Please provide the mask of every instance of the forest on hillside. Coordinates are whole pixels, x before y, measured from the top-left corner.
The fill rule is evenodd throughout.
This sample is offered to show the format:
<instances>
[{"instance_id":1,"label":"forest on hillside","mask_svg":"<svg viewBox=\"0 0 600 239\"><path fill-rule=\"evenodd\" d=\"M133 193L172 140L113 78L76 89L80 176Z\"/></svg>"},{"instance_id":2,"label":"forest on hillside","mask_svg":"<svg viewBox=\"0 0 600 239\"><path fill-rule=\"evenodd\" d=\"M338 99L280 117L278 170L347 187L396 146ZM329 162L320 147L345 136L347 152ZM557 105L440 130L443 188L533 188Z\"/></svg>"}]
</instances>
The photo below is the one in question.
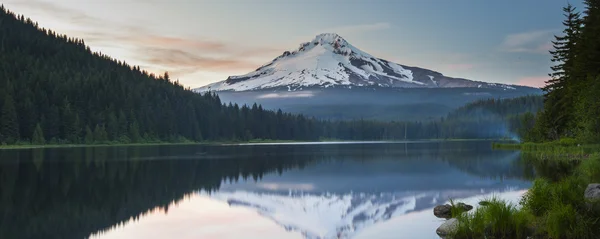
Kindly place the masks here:
<instances>
[{"instance_id":1,"label":"forest on hillside","mask_svg":"<svg viewBox=\"0 0 600 239\"><path fill-rule=\"evenodd\" d=\"M0 144L67 144L126 143L201 141L245 141L255 139L288 140L317 140L321 139L358 140L434 139L459 138L490 138L511 137L513 131L521 125L518 115L541 107L541 101L534 96L519 98L515 101L493 99L474 103L457 110L444 119L422 122L381 122L369 120L331 121L320 120L278 111L265 110L259 105L241 105L223 104L216 94L196 94L169 77L168 73L156 75L98 52L94 52L80 39L71 38L48 29L40 28L36 22L11 12L2 6L0 12Z\"/></svg>"},{"instance_id":2,"label":"forest on hillside","mask_svg":"<svg viewBox=\"0 0 600 239\"><path fill-rule=\"evenodd\" d=\"M596 143L600 141L600 19L600 0L584 0L585 8L582 13L570 4L563 8L565 18L563 22L564 28L562 35L558 36L553 40L554 50L550 51L554 65L551 69L551 80L546 82L544 98L544 107L533 120L535 124L530 127L525 137L527 141L536 142L551 141L563 138L574 138L585 143Z\"/></svg>"}]
</instances>

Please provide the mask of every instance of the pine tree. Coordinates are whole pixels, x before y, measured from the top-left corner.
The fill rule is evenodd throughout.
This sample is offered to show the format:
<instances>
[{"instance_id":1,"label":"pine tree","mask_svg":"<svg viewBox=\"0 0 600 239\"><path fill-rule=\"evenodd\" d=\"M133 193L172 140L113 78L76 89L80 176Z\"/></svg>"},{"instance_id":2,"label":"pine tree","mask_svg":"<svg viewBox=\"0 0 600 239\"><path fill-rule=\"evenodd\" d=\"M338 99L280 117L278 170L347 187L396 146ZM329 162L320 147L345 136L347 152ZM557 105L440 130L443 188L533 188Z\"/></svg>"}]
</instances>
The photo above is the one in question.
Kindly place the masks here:
<instances>
[{"instance_id":1,"label":"pine tree","mask_svg":"<svg viewBox=\"0 0 600 239\"><path fill-rule=\"evenodd\" d=\"M116 140L118 139L120 134L119 129L119 123L117 118L113 112L110 112L108 116L108 125L107 129L108 137L110 140Z\"/></svg>"},{"instance_id":2,"label":"pine tree","mask_svg":"<svg viewBox=\"0 0 600 239\"><path fill-rule=\"evenodd\" d=\"M44 127L46 137L50 138L51 139L55 139L60 137L60 128L61 123L60 118L60 114L58 109L59 108L54 105L52 105L47 115L45 120Z\"/></svg>"},{"instance_id":3,"label":"pine tree","mask_svg":"<svg viewBox=\"0 0 600 239\"><path fill-rule=\"evenodd\" d=\"M75 114L75 119L73 123L72 130L69 135L68 140L73 143L80 143L81 136L82 132L82 128L80 120L79 115Z\"/></svg>"},{"instance_id":4,"label":"pine tree","mask_svg":"<svg viewBox=\"0 0 600 239\"><path fill-rule=\"evenodd\" d=\"M93 144L94 142L94 135L90 127L86 125L85 134L84 140L85 144Z\"/></svg>"},{"instance_id":5,"label":"pine tree","mask_svg":"<svg viewBox=\"0 0 600 239\"><path fill-rule=\"evenodd\" d=\"M96 125L93 134L94 142L99 143L103 143L107 141L107 134L106 130L104 126Z\"/></svg>"},{"instance_id":6,"label":"pine tree","mask_svg":"<svg viewBox=\"0 0 600 239\"><path fill-rule=\"evenodd\" d=\"M582 21L580 15L572 5L570 4L563 8L565 19L562 23L565 27L563 36L555 36L555 41L552 42L554 46L554 50L550 52L552 56L552 61L557 65L551 66L552 73L548 74L551 78L543 89L545 92L545 104L544 117L548 117L551 121L547 123L548 131L553 133L549 134L550 139L555 139L565 134L569 134L569 126L573 124L574 104L574 94L568 87L570 81L574 81L574 63L577 52L576 43L579 39Z\"/></svg>"},{"instance_id":7,"label":"pine tree","mask_svg":"<svg viewBox=\"0 0 600 239\"><path fill-rule=\"evenodd\" d=\"M61 121L60 123L61 127L60 138L62 139L66 139L72 143L77 143L78 139L78 127L79 122L77 122L76 115L73 111L70 103L66 97L63 101L61 109L61 118L60 116Z\"/></svg>"},{"instance_id":8,"label":"pine tree","mask_svg":"<svg viewBox=\"0 0 600 239\"><path fill-rule=\"evenodd\" d=\"M594 77L593 79L600 74L600 5L600 1L596 0L585 0L584 2L586 6L584 13L585 15L582 22L584 27L581 32L581 38L577 45L581 53L576 60L578 73L581 80L586 80L586 77L590 76Z\"/></svg>"},{"instance_id":9,"label":"pine tree","mask_svg":"<svg viewBox=\"0 0 600 239\"><path fill-rule=\"evenodd\" d=\"M586 15L583 19L583 26L580 39L577 45L580 53L576 58L576 62L575 67L577 80L576 89L577 96L576 101L577 111L579 116L577 125L581 139L593 143L597 143L600 139L600 126L598 122L600 113L600 97L597 95L600 94L600 1L596 0L585 0L586 8L584 12Z\"/></svg>"},{"instance_id":10,"label":"pine tree","mask_svg":"<svg viewBox=\"0 0 600 239\"><path fill-rule=\"evenodd\" d=\"M38 123L36 126L32 136L32 143L37 145L41 145L45 144L45 139L43 133L43 131L40 124Z\"/></svg>"},{"instance_id":11,"label":"pine tree","mask_svg":"<svg viewBox=\"0 0 600 239\"><path fill-rule=\"evenodd\" d=\"M6 95L3 105L2 110L2 114L0 118L0 131L3 137L0 141L8 143L14 143L20 139L19 126L17 114L13 98L9 95Z\"/></svg>"},{"instance_id":12,"label":"pine tree","mask_svg":"<svg viewBox=\"0 0 600 239\"><path fill-rule=\"evenodd\" d=\"M129 130L129 137L131 138L132 142L137 143L141 140L139 127L137 122L134 122L130 125Z\"/></svg>"}]
</instances>

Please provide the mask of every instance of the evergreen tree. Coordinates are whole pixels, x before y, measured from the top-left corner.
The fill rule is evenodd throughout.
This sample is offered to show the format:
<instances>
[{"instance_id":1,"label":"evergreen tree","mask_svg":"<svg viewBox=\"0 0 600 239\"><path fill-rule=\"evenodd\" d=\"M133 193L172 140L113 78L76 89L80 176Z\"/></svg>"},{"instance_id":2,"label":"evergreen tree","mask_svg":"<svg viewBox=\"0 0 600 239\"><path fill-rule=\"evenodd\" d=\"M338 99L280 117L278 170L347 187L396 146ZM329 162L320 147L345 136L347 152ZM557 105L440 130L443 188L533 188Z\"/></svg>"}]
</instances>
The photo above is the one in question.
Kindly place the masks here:
<instances>
[{"instance_id":1,"label":"evergreen tree","mask_svg":"<svg viewBox=\"0 0 600 239\"><path fill-rule=\"evenodd\" d=\"M59 137L62 139L66 139L74 143L76 143L78 137L77 132L77 128L76 115L72 110L70 102L65 98L62 105L61 110L61 115L60 120L61 118L60 126L61 124L61 129Z\"/></svg>"},{"instance_id":2,"label":"evergreen tree","mask_svg":"<svg viewBox=\"0 0 600 239\"><path fill-rule=\"evenodd\" d=\"M139 127L137 122L134 122L130 125L129 130L129 136L132 141L132 142L136 143L140 142L141 139L140 134Z\"/></svg>"},{"instance_id":3,"label":"evergreen tree","mask_svg":"<svg viewBox=\"0 0 600 239\"><path fill-rule=\"evenodd\" d=\"M108 124L107 130L109 140L116 140L118 139L120 135L119 128L120 128L119 123L117 118L113 112L112 112L108 114L108 120L107 118Z\"/></svg>"},{"instance_id":4,"label":"evergreen tree","mask_svg":"<svg viewBox=\"0 0 600 239\"><path fill-rule=\"evenodd\" d=\"M41 145L45 144L45 139L43 133L43 131L40 124L38 123L36 126L32 136L32 143L37 145Z\"/></svg>"},{"instance_id":5,"label":"evergreen tree","mask_svg":"<svg viewBox=\"0 0 600 239\"><path fill-rule=\"evenodd\" d=\"M119 127L118 132L122 135L123 135L127 134L129 126L128 120L126 115L125 114L121 109L119 112L118 121Z\"/></svg>"},{"instance_id":6,"label":"evergreen tree","mask_svg":"<svg viewBox=\"0 0 600 239\"><path fill-rule=\"evenodd\" d=\"M6 95L3 105L2 110L2 114L0 118L0 133L3 137L0 141L8 143L14 143L20 139L19 126L18 119L13 98L9 95Z\"/></svg>"},{"instance_id":7,"label":"evergreen tree","mask_svg":"<svg viewBox=\"0 0 600 239\"><path fill-rule=\"evenodd\" d=\"M56 105L52 105L47 115L44 126L45 133L46 137L50 138L51 139L55 139L60 138L60 130L61 126L60 115L58 108Z\"/></svg>"},{"instance_id":8,"label":"evergreen tree","mask_svg":"<svg viewBox=\"0 0 600 239\"><path fill-rule=\"evenodd\" d=\"M586 6L584 11L585 15L583 18L583 27L581 30L581 34L580 41L577 42L578 47L581 54L576 57L576 66L578 73L578 77L582 80L588 80L584 77L592 76L593 77L600 75L600 1L596 0L585 0L584 2ZM595 78L590 79L594 80Z\"/></svg>"},{"instance_id":9,"label":"evergreen tree","mask_svg":"<svg viewBox=\"0 0 600 239\"><path fill-rule=\"evenodd\" d=\"M68 136L67 138L70 142L75 143L80 143L80 139L82 132L82 128L80 119L79 115L75 114L75 119L73 123L72 130Z\"/></svg>"},{"instance_id":10,"label":"evergreen tree","mask_svg":"<svg viewBox=\"0 0 600 239\"><path fill-rule=\"evenodd\" d=\"M550 52L552 56L552 61L557 65L551 66L552 73L548 74L552 77L543 88L545 92L545 106L544 117L548 117L548 131L553 132L548 136L552 139L556 139L562 135L566 134L570 136L572 132L566 132L573 123L574 105L574 93L572 88L568 88L569 82L573 81L574 73L574 61L577 51L576 44L580 35L582 21L580 15L572 5L570 4L563 8L565 19L562 23L565 27L563 36L555 36L555 41L552 42L554 46L554 50Z\"/></svg>"},{"instance_id":11,"label":"evergreen tree","mask_svg":"<svg viewBox=\"0 0 600 239\"><path fill-rule=\"evenodd\" d=\"M90 127L88 126L87 125L85 131L84 142L87 144L93 144L94 142L94 135Z\"/></svg>"},{"instance_id":12,"label":"evergreen tree","mask_svg":"<svg viewBox=\"0 0 600 239\"><path fill-rule=\"evenodd\" d=\"M107 133L105 128L104 126L96 125L94 130L93 135L94 142L99 143L103 143L107 141L108 139Z\"/></svg>"},{"instance_id":13,"label":"evergreen tree","mask_svg":"<svg viewBox=\"0 0 600 239\"><path fill-rule=\"evenodd\" d=\"M600 1L596 0L585 0L586 8L584 12L586 15L583 19L584 26L581 32L581 38L578 46L580 54L576 58L576 67L578 81L577 88L577 112L579 116L578 125L579 134L582 140L595 143L600 142L600 127L598 120L600 113L600 99L598 96L600 93Z\"/></svg>"}]
</instances>

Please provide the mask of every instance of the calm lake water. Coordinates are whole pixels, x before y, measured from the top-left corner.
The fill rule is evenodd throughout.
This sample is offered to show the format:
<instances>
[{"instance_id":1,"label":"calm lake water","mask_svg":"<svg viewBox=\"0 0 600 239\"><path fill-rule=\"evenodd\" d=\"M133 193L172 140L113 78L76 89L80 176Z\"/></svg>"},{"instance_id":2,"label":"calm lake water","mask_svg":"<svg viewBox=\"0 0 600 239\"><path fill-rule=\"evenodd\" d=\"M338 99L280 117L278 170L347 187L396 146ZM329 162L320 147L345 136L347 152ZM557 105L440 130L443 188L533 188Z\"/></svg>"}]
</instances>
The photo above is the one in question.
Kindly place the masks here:
<instances>
[{"instance_id":1,"label":"calm lake water","mask_svg":"<svg viewBox=\"0 0 600 239\"><path fill-rule=\"evenodd\" d=\"M203 146L167 146L111 147L5 150L0 152L0 238L145 238L204 238L211 239L234 238L438 238L434 231L443 221L433 216L432 208L453 198L473 204L479 199L496 195L514 202L529 187L535 170L521 161L519 151L492 151L490 142L445 142L310 144Z\"/></svg>"}]
</instances>

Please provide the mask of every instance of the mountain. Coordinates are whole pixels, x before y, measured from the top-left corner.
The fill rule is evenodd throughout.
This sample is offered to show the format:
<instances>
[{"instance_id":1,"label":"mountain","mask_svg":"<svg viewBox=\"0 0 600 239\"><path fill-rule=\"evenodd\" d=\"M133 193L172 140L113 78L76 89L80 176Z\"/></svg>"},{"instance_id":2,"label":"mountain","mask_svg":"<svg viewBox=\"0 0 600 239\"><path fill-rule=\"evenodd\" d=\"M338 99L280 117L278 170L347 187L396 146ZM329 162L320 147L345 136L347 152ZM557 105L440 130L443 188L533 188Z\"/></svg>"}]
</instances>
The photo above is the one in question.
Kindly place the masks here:
<instances>
[{"instance_id":1,"label":"mountain","mask_svg":"<svg viewBox=\"0 0 600 239\"><path fill-rule=\"evenodd\" d=\"M225 80L194 89L195 93L211 91L217 93L223 101L241 104L259 103L266 109L281 109L287 112L301 114L321 119L338 120L368 119L389 121L394 120L431 120L436 119L467 103L482 99L493 98L512 98L527 95L539 95L543 92L537 88L513 85L489 83L445 76L439 72L422 68L402 65L373 56L357 48L335 33L325 33L316 36L312 41L303 43L294 51L287 51L270 62L247 74L239 76L230 76Z\"/></svg>"},{"instance_id":2,"label":"mountain","mask_svg":"<svg viewBox=\"0 0 600 239\"><path fill-rule=\"evenodd\" d=\"M514 86L503 84L489 83L445 76L441 73L426 69L397 64L371 55L353 46L340 36L334 33L324 33L316 36L312 41L300 44L299 48L291 52L287 51L270 62L247 74L239 76L230 76L224 81L214 83L195 90L199 92L212 91L241 91L282 88L291 91L301 90L307 87L368 87L372 86L381 87L416 88L447 88L464 87L509 89L514 90Z\"/></svg>"}]
</instances>

